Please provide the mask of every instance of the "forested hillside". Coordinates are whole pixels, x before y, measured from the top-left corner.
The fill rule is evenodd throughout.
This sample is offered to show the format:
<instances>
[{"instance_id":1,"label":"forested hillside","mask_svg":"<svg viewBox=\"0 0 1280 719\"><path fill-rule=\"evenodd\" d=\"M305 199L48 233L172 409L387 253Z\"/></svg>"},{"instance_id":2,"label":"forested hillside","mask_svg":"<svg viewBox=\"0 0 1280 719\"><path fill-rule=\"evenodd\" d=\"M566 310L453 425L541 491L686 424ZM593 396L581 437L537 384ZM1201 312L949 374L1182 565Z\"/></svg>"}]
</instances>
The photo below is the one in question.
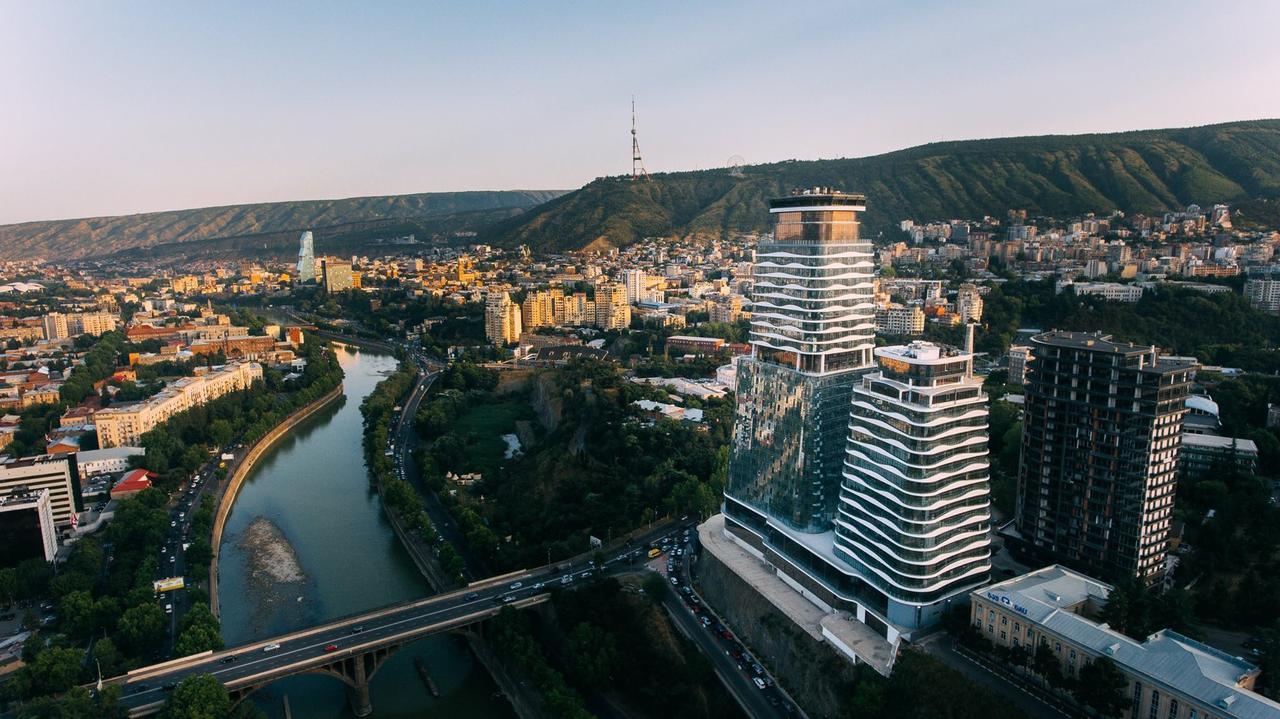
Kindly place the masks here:
<instances>
[{"instance_id":1,"label":"forested hillside","mask_svg":"<svg viewBox=\"0 0 1280 719\"><path fill-rule=\"evenodd\" d=\"M32 222L0 226L0 259L20 259L38 257L76 258L99 256L136 248L147 248L165 244L283 232L291 232L389 219L439 221L450 216L467 215L477 226L510 213L487 214L494 211L524 210L562 194L558 191L509 191L450 192L235 205L120 216ZM475 229L464 224L450 229Z\"/></svg>"},{"instance_id":2,"label":"forested hillside","mask_svg":"<svg viewBox=\"0 0 1280 719\"><path fill-rule=\"evenodd\" d=\"M492 225L483 235L495 243L555 250L624 246L646 236L670 235L718 237L728 232L764 230L767 223L767 200L796 188L820 185L868 194L867 227L876 233L907 217L920 221L1002 215L1009 208L1024 208L1035 214L1059 215L1110 210L1157 212L1186 206L1280 196L1280 120L1262 120L1192 128L1071 136L1045 136L936 143L866 158L776 163L746 167L738 178L723 170L657 174L648 182L604 177L521 216Z\"/></svg>"}]
</instances>

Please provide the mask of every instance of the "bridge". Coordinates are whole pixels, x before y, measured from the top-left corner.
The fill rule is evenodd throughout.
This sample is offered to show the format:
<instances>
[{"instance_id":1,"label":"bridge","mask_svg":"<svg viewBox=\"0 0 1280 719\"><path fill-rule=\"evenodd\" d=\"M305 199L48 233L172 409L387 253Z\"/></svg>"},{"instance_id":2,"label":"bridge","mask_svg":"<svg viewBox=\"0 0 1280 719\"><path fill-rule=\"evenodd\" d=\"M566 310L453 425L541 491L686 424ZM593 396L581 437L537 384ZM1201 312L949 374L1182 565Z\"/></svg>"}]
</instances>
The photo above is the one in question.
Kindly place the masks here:
<instances>
[{"instance_id":1,"label":"bridge","mask_svg":"<svg viewBox=\"0 0 1280 719\"><path fill-rule=\"evenodd\" d=\"M236 703L267 684L284 677L310 673L330 676L344 683L352 712L359 718L373 713L368 683L389 656L406 644L435 633L455 631L495 616L503 607L526 608L548 600L552 589L569 587L590 578L598 571L584 563L524 570L480 581L458 590L335 620L325 624L215 652L206 652L146 667L102 682L122 686L121 704L133 718L159 713L170 691L186 677L209 674L221 681ZM604 574L617 574L635 570L650 544L674 533L677 527L670 522L633 537L625 549L613 549L599 571Z\"/></svg>"}]
</instances>

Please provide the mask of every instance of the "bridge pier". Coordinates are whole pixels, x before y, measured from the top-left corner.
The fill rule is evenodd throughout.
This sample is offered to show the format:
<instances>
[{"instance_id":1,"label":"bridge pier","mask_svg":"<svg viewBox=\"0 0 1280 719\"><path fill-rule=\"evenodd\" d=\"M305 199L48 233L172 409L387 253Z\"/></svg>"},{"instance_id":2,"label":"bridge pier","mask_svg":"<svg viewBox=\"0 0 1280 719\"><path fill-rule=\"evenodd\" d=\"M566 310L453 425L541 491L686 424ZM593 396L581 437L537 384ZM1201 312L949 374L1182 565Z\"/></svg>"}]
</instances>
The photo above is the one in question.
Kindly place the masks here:
<instances>
[{"instance_id":1,"label":"bridge pier","mask_svg":"<svg viewBox=\"0 0 1280 719\"><path fill-rule=\"evenodd\" d=\"M366 655L360 655L352 658L350 662L352 666L352 671L350 675L350 682L347 686L347 694L351 710L356 717L366 717L372 714L373 710L371 702L369 683L370 676L366 669Z\"/></svg>"}]
</instances>

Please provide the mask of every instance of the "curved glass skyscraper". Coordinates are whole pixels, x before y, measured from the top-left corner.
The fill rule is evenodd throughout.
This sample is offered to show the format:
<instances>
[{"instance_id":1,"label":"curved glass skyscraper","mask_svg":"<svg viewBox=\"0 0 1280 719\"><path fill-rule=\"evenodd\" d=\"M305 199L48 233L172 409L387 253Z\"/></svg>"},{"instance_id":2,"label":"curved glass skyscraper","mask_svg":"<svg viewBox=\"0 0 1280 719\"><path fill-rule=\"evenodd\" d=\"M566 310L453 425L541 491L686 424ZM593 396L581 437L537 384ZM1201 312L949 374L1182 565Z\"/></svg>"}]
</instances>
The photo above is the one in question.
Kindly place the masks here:
<instances>
[{"instance_id":1,"label":"curved glass skyscraper","mask_svg":"<svg viewBox=\"0 0 1280 719\"><path fill-rule=\"evenodd\" d=\"M758 246L753 277L751 341L754 353L739 364L735 423L724 508L726 533L743 547L772 566L789 585L823 608L848 612L893 644L903 632L936 622L950 601L986 580L990 567L986 399L971 372L971 355L926 343L876 349L874 333L873 248L861 233L858 214L866 210L864 196L816 188L770 202L775 232Z\"/></svg>"},{"instance_id":2,"label":"curved glass skyscraper","mask_svg":"<svg viewBox=\"0 0 1280 719\"><path fill-rule=\"evenodd\" d=\"M860 574L890 599L890 619L912 626L913 605L927 605L987 582L990 568L990 511L987 400L971 370L972 355L925 341L875 349L879 370L864 376L853 394L848 448L834 545L837 555L859 569Z\"/></svg>"},{"instance_id":3,"label":"curved glass skyscraper","mask_svg":"<svg viewBox=\"0 0 1280 719\"><path fill-rule=\"evenodd\" d=\"M738 404L727 497L745 511L776 519L795 531L814 533L830 532L835 514L851 393L860 372L868 367L874 342L873 259L871 244L861 237L857 213L865 210L864 196L816 188L771 202L774 235L758 245L753 277L751 339L754 354L739 365Z\"/></svg>"}]
</instances>

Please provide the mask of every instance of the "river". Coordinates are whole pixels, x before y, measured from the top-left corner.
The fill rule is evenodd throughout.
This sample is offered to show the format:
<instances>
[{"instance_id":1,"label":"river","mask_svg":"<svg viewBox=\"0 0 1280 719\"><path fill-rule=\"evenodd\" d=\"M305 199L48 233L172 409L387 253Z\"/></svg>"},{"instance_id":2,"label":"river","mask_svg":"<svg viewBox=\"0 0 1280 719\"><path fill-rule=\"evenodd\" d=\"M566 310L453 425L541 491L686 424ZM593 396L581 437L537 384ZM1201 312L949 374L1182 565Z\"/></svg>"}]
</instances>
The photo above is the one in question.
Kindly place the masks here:
<instances>
[{"instance_id":1,"label":"river","mask_svg":"<svg viewBox=\"0 0 1280 719\"><path fill-rule=\"evenodd\" d=\"M392 356L341 345L335 347L344 375L345 397L312 416L262 457L243 486L228 519L221 546L219 593L223 634L228 646L253 641L381 606L429 595L431 590L397 540L368 481L362 455L360 402L397 364ZM431 716L446 717L508 718L514 715L486 673L458 638L444 635L423 639L400 650L378 671L371 684L374 716L382 719ZM269 716L282 716L282 698L287 693L293 717L351 717L342 683L323 676L299 676L273 683L251 697ZM430 697L413 667L413 657L422 656L442 696Z\"/></svg>"}]
</instances>

